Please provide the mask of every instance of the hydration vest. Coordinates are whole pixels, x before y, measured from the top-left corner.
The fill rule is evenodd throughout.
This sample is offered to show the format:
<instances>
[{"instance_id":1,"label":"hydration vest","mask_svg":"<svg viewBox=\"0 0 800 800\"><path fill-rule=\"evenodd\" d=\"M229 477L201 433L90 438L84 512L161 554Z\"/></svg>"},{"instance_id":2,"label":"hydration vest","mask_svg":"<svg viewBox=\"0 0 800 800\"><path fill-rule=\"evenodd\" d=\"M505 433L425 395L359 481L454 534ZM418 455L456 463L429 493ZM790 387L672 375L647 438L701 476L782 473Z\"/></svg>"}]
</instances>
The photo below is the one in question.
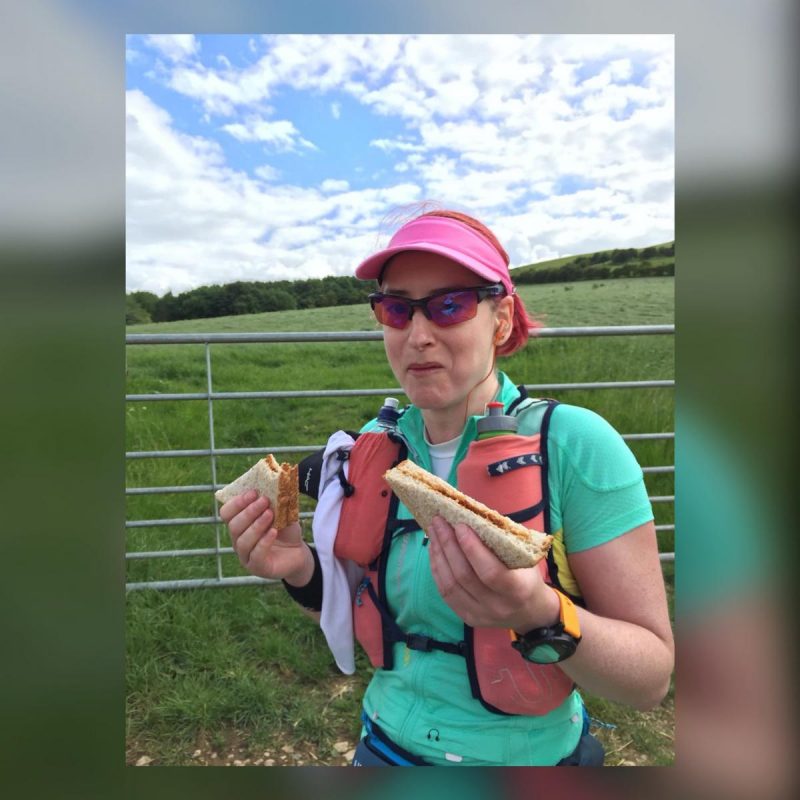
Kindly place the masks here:
<instances>
[{"instance_id":1,"label":"hydration vest","mask_svg":"<svg viewBox=\"0 0 800 800\"><path fill-rule=\"evenodd\" d=\"M400 628L386 602L386 568L388 552L394 537L421 529L415 520L397 519L399 501L383 478L383 473L407 457L407 447L401 438L390 432L366 432L359 435L350 451L340 453L341 461L350 460L347 478L341 468L339 477L345 492L334 547L336 557L353 560L366 569L364 576L357 588L353 606L355 635L375 668L393 669L393 644L401 642L411 649L422 651L440 650L464 658L473 697L489 711L500 714L544 715L562 704L574 688L572 680L556 665L539 665L526 661L512 646L508 629L463 626L463 639L458 642L439 641L425 635L407 633ZM472 442L457 470L458 489L524 525L545 532L550 532L546 437L555 400L529 401L522 386L521 395L505 412L518 414L538 402L546 404L539 432L534 435L508 434ZM553 550L538 565L546 582L564 591L559 584ZM518 507L524 497L525 507Z\"/></svg>"}]
</instances>

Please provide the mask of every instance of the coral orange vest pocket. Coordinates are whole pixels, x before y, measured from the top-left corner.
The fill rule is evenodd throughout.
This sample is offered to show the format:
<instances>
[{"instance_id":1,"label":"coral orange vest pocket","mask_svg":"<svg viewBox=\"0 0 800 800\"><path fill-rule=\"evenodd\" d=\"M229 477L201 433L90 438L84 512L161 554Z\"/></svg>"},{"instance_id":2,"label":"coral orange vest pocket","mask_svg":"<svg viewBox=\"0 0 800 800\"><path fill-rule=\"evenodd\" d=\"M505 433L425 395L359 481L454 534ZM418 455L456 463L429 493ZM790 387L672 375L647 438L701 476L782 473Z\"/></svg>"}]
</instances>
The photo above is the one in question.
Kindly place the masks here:
<instances>
[{"instance_id":1,"label":"coral orange vest pocket","mask_svg":"<svg viewBox=\"0 0 800 800\"><path fill-rule=\"evenodd\" d=\"M366 432L359 436L348 455L350 465L345 490L333 552L337 557L351 560L362 566L367 566L375 560L381 552L392 493L382 475L400 459L400 445L385 432Z\"/></svg>"},{"instance_id":2,"label":"coral orange vest pocket","mask_svg":"<svg viewBox=\"0 0 800 800\"><path fill-rule=\"evenodd\" d=\"M541 433L528 436L505 434L472 442L464 459L458 468L458 485L461 491L529 528L547 532L546 513L548 509L546 464ZM496 628L471 628L465 625L465 639L468 644L467 668L473 693L488 710L511 714L542 715L557 707L568 697L573 688L573 681L556 665L537 665L527 661L512 649L508 630ZM549 582L547 561L543 559L538 565L544 579Z\"/></svg>"},{"instance_id":3,"label":"coral orange vest pocket","mask_svg":"<svg viewBox=\"0 0 800 800\"><path fill-rule=\"evenodd\" d=\"M540 451L541 435L526 436L508 434L472 442L464 459L457 469L457 487L466 494L524 525L544 532L545 490L542 478L544 459Z\"/></svg>"},{"instance_id":4,"label":"coral orange vest pocket","mask_svg":"<svg viewBox=\"0 0 800 800\"><path fill-rule=\"evenodd\" d=\"M383 628L380 611L375 602L378 575L377 570L373 569L367 571L357 589L353 607L354 631L358 641L365 651L371 664L375 667L384 667L384 651Z\"/></svg>"},{"instance_id":5,"label":"coral orange vest pocket","mask_svg":"<svg viewBox=\"0 0 800 800\"><path fill-rule=\"evenodd\" d=\"M574 688L572 680L556 665L538 665L527 661L512 649L508 630L496 628L470 628L465 625L465 636L472 658L468 658L467 667L473 693L488 710L510 714L543 715L556 708L564 702Z\"/></svg>"}]
</instances>

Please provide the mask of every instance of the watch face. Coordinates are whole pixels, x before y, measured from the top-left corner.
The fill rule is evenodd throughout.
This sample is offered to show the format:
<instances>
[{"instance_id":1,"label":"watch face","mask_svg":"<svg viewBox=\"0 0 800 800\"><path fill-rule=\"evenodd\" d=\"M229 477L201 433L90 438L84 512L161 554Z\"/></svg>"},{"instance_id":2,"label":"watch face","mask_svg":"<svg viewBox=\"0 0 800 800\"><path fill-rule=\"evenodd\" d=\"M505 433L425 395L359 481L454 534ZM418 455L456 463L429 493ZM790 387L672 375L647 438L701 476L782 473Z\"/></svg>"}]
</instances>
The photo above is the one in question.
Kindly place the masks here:
<instances>
[{"instance_id":1,"label":"watch face","mask_svg":"<svg viewBox=\"0 0 800 800\"><path fill-rule=\"evenodd\" d=\"M543 664L556 663L562 659L561 653L551 644L541 644L532 647L527 656L527 659L535 663Z\"/></svg>"},{"instance_id":2,"label":"watch face","mask_svg":"<svg viewBox=\"0 0 800 800\"><path fill-rule=\"evenodd\" d=\"M531 646L526 655L526 658L533 663L542 664L548 664L557 663L572 655L576 648L576 641L571 636L562 634L547 641Z\"/></svg>"}]
</instances>

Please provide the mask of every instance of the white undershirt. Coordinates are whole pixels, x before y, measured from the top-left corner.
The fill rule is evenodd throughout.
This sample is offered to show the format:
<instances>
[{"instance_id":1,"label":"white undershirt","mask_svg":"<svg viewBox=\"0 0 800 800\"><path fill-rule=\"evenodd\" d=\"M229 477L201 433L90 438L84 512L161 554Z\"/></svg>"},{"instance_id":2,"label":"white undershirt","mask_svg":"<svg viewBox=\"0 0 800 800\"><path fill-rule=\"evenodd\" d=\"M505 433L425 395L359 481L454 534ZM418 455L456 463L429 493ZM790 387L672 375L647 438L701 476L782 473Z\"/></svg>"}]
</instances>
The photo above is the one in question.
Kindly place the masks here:
<instances>
[{"instance_id":1,"label":"white undershirt","mask_svg":"<svg viewBox=\"0 0 800 800\"><path fill-rule=\"evenodd\" d=\"M438 444L432 444L428 437L427 430L424 431L424 439L428 447L430 454L432 466L432 470L434 474L446 481L449 476L450 470L460 442L461 435L448 441Z\"/></svg>"}]
</instances>

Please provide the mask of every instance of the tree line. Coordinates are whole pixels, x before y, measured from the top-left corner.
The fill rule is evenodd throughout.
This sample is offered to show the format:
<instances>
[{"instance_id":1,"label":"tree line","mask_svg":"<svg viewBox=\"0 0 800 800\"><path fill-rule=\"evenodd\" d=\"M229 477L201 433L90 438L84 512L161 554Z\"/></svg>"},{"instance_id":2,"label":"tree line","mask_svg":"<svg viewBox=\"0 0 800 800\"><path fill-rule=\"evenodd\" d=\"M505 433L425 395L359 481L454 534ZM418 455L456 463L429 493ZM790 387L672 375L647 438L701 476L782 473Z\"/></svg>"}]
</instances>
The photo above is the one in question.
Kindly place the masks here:
<instances>
[{"instance_id":1,"label":"tree line","mask_svg":"<svg viewBox=\"0 0 800 800\"><path fill-rule=\"evenodd\" d=\"M126 324L218 317L286 310L365 303L370 292L374 291L374 284L348 276L328 276L320 279L306 279L291 281L255 282L238 281L223 285L203 286L175 295L170 292L161 297L151 292L137 291L126 295Z\"/></svg>"},{"instance_id":2,"label":"tree line","mask_svg":"<svg viewBox=\"0 0 800 800\"><path fill-rule=\"evenodd\" d=\"M171 321L259 313L274 311L367 303L367 295L375 289L372 281L362 281L351 276L328 276L324 278L274 281L270 282L238 281L223 285L203 286L175 295L170 292L160 297L152 292L140 291L128 293L126 297L126 324ZM560 266L548 267L523 267L512 270L514 282L520 284L562 282L623 277L645 277L674 274L674 261L653 264L649 259L674 256L674 243L640 249L626 248L579 256Z\"/></svg>"}]
</instances>

